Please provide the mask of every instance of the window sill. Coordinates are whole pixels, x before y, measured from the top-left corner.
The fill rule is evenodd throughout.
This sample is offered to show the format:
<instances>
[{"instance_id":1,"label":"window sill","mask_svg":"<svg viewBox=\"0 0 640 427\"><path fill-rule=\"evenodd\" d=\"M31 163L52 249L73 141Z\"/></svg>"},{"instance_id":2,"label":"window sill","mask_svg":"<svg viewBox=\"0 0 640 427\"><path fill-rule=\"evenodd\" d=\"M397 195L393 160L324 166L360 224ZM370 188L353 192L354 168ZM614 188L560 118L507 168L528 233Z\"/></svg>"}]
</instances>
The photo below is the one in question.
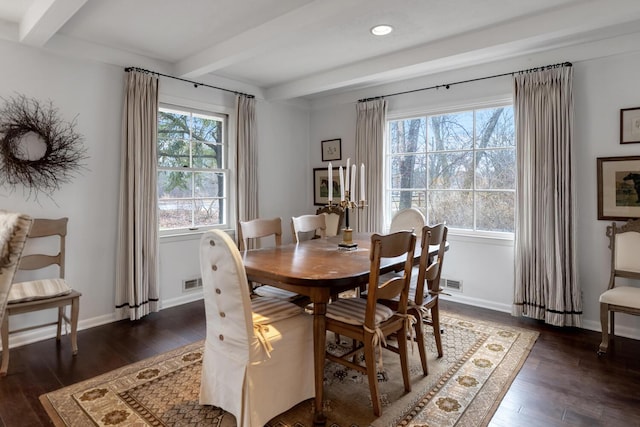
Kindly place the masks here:
<instances>
[{"instance_id":1,"label":"window sill","mask_svg":"<svg viewBox=\"0 0 640 427\"><path fill-rule=\"evenodd\" d=\"M470 232L462 230L455 230L449 229L448 234L448 240L452 241L463 242L489 244L503 246L513 246L514 242L514 233L492 233L488 232L484 233Z\"/></svg>"},{"instance_id":2,"label":"window sill","mask_svg":"<svg viewBox=\"0 0 640 427\"><path fill-rule=\"evenodd\" d=\"M213 228L205 228L207 229L202 229L190 231L178 231L174 233L168 234L161 234L159 237L160 243L169 243L182 241L199 240L203 234L207 231L211 230ZM233 238L235 237L235 230L231 229L220 229L226 232Z\"/></svg>"}]
</instances>

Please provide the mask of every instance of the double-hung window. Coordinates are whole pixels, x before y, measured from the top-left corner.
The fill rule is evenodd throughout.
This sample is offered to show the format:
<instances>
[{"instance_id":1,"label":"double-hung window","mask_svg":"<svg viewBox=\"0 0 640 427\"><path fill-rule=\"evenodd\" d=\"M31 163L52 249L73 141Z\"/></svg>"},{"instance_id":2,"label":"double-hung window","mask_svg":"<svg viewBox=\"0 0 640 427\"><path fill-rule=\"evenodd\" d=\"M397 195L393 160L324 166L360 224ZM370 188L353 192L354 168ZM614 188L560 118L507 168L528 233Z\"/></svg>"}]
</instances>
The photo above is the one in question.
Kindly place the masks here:
<instances>
[{"instance_id":1,"label":"double-hung window","mask_svg":"<svg viewBox=\"0 0 640 427\"><path fill-rule=\"evenodd\" d=\"M229 175L228 160L227 115L165 105L161 105L158 117L158 164L157 169L158 219L161 235L216 227L229 228Z\"/></svg>"},{"instance_id":2,"label":"double-hung window","mask_svg":"<svg viewBox=\"0 0 640 427\"><path fill-rule=\"evenodd\" d=\"M516 156L513 108L510 104L451 112L431 114L388 120L386 146L386 186L385 193L388 219L403 208L416 207L424 213L428 224L444 222L452 229L476 232L513 233L514 221L516 173Z\"/></svg>"}]
</instances>

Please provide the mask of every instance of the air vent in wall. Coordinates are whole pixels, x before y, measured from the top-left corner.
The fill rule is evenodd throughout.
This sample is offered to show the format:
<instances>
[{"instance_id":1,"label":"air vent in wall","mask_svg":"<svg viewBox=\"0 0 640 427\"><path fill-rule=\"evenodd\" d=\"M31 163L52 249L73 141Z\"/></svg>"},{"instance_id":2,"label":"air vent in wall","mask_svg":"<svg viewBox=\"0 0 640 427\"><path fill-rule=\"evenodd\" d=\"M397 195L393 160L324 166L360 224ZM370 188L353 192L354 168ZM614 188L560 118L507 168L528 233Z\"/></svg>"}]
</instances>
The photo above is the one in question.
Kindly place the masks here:
<instances>
[{"instance_id":1,"label":"air vent in wall","mask_svg":"<svg viewBox=\"0 0 640 427\"><path fill-rule=\"evenodd\" d=\"M441 278L440 283L441 288L458 292L462 292L462 282L459 280Z\"/></svg>"},{"instance_id":2,"label":"air vent in wall","mask_svg":"<svg viewBox=\"0 0 640 427\"><path fill-rule=\"evenodd\" d=\"M195 278L191 279L183 280L183 291L189 291L197 289L202 288L202 279L200 278Z\"/></svg>"}]
</instances>

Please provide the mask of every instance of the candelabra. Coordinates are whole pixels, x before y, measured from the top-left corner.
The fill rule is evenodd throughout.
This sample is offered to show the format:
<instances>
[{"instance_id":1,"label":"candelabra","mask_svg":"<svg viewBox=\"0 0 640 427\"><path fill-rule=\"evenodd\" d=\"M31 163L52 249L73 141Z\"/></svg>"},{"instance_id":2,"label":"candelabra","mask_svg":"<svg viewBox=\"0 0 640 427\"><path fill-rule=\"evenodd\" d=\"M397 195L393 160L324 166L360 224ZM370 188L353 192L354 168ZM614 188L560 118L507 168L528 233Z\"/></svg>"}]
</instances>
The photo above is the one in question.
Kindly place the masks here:
<instances>
[{"instance_id":1,"label":"candelabra","mask_svg":"<svg viewBox=\"0 0 640 427\"><path fill-rule=\"evenodd\" d=\"M344 200L342 200L337 204L344 209L345 215L345 228L343 228L342 233L343 239L341 243L339 243L339 248L349 250L353 250L357 249L358 244L353 241L353 230L350 226L349 221L349 210L354 209L362 209L367 206L365 200L362 200L358 203L350 200L350 192L345 190ZM329 206L331 206L333 202L329 201Z\"/></svg>"}]
</instances>

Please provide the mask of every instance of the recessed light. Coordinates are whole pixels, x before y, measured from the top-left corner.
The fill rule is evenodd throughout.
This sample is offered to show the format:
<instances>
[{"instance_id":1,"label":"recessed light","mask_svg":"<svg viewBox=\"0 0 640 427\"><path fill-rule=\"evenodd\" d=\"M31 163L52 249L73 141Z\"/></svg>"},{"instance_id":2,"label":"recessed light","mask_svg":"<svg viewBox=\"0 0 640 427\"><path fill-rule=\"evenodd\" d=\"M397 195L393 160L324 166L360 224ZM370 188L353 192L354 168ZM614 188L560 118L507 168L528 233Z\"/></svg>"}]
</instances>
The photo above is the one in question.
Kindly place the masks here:
<instances>
[{"instance_id":1,"label":"recessed light","mask_svg":"<svg viewBox=\"0 0 640 427\"><path fill-rule=\"evenodd\" d=\"M375 26L370 30L373 35L379 36L383 36L388 34L392 32L393 31L393 27L389 25L383 24L384 25L379 25Z\"/></svg>"}]
</instances>

